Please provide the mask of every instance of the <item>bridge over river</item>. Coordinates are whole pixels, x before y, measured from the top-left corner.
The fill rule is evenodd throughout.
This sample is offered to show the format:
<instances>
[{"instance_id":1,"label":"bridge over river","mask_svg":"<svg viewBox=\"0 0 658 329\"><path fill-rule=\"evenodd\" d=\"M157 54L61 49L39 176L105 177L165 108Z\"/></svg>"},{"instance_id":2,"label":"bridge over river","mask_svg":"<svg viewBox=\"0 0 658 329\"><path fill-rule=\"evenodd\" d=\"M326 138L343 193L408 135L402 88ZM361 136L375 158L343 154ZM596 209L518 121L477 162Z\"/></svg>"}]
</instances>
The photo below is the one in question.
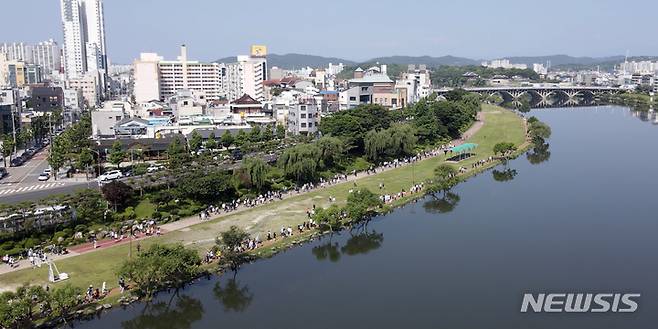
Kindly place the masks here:
<instances>
[{"instance_id":1,"label":"bridge over river","mask_svg":"<svg viewBox=\"0 0 658 329\"><path fill-rule=\"evenodd\" d=\"M622 90L616 87L590 86L569 86L547 85L545 86L506 86L484 87L476 87L462 88L467 91L477 93L485 97L498 95L503 99L511 101L517 100L524 95L528 95L541 101L547 101L552 97L564 97L568 99L573 99L577 97L590 97L595 98L607 94L616 94ZM443 95L453 89L450 88L434 89L438 95Z\"/></svg>"}]
</instances>

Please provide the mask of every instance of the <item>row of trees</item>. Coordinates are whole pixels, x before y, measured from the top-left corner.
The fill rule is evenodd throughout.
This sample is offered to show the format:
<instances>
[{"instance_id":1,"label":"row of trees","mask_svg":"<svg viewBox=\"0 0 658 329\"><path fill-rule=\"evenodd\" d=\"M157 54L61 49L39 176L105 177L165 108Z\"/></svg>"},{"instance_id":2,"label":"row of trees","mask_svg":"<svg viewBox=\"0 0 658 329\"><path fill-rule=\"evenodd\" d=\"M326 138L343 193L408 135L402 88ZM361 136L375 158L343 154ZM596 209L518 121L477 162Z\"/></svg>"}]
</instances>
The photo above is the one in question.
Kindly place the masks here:
<instances>
[{"instance_id":1,"label":"row of trees","mask_svg":"<svg viewBox=\"0 0 658 329\"><path fill-rule=\"evenodd\" d=\"M89 138L92 132L91 123L91 118L89 113L84 113L79 121L67 129L60 135L53 139L48 157L48 161L55 174L55 180L57 176L56 173L68 163L73 165L78 169L88 172L89 168L93 163L94 159Z\"/></svg>"},{"instance_id":2,"label":"row of trees","mask_svg":"<svg viewBox=\"0 0 658 329\"><path fill-rule=\"evenodd\" d=\"M188 141L189 147L191 151L198 151L204 146L208 149L215 149L220 146L226 148L233 146L241 147L246 143L253 143L266 142L274 140L281 140L285 138L285 127L279 124L274 127L270 125L265 126L262 130L260 126L254 126L248 134L244 130L240 130L234 135L227 130L218 139L213 132L204 143L202 136L197 131L193 131Z\"/></svg>"}]
</instances>

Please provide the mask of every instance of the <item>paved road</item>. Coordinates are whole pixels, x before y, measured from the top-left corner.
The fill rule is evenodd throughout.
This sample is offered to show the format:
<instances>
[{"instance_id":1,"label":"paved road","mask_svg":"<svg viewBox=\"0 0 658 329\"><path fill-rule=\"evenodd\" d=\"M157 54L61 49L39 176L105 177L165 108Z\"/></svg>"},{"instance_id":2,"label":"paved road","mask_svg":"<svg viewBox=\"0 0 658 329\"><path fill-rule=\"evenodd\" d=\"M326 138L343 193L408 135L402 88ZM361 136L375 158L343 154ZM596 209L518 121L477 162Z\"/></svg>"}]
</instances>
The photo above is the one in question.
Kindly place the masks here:
<instances>
[{"instance_id":1,"label":"paved road","mask_svg":"<svg viewBox=\"0 0 658 329\"><path fill-rule=\"evenodd\" d=\"M28 184L30 185L23 184L19 187L4 187L0 188L0 204L13 204L28 201L34 201L46 198L51 195L71 193L81 189L91 188L92 189L97 189L98 185L96 181L84 182L56 182L51 180L51 181L44 183Z\"/></svg>"},{"instance_id":2,"label":"paved road","mask_svg":"<svg viewBox=\"0 0 658 329\"><path fill-rule=\"evenodd\" d=\"M7 170L9 175L0 180L0 186L11 184L38 182L37 177L48 167L47 156L48 158L48 153L47 149L42 149L39 153L35 154L32 158L20 167L9 167Z\"/></svg>"},{"instance_id":3,"label":"paved road","mask_svg":"<svg viewBox=\"0 0 658 329\"><path fill-rule=\"evenodd\" d=\"M0 180L0 204L13 204L22 202L39 200L55 194L65 194L73 192L80 189L89 188L98 188L97 182L93 181L88 182L76 181L66 179L62 180L55 180L52 178L45 182L38 181L38 177L45 169L49 167L47 160L48 154L48 149L44 148L23 165L19 167L11 167L7 168L9 175Z\"/></svg>"}]
</instances>

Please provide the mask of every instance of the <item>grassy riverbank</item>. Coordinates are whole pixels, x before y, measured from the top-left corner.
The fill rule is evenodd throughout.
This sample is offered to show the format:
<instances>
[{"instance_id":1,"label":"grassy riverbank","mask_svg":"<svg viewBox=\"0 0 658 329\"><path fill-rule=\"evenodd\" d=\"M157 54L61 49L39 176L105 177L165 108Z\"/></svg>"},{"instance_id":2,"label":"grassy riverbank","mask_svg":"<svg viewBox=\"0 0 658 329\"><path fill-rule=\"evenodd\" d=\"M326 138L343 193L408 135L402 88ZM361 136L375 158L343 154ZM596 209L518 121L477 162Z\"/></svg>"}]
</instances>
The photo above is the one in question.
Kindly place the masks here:
<instances>
[{"instance_id":1,"label":"grassy riverbank","mask_svg":"<svg viewBox=\"0 0 658 329\"><path fill-rule=\"evenodd\" d=\"M617 94L604 96L601 100L615 104L633 107L636 110L647 110L653 107L658 107L658 97L652 97L646 94L639 93L633 92L626 92Z\"/></svg>"},{"instance_id":2,"label":"grassy riverbank","mask_svg":"<svg viewBox=\"0 0 658 329\"><path fill-rule=\"evenodd\" d=\"M226 230L232 225L238 225L253 235L260 234L262 239L267 230L277 231L283 226L294 226L306 220L305 210L314 206L328 206L329 195L335 197L339 205L345 204L349 189L354 187L354 182L348 182L232 214L225 215L213 220L174 231L157 238L151 238L141 242L143 248L155 242L164 243L182 243L203 252L214 245L215 237L221 232ZM67 281L74 285L85 288L91 284L98 288L105 281L110 289L117 286L116 270L129 254L130 245L120 245L57 261L57 265L60 271L68 273L72 278ZM470 137L468 141L479 145L476 151L478 155L458 165L470 168L470 164L493 155L493 147L498 142L511 142L521 149L525 150L525 128L522 118L507 110L485 104L483 110L485 116L484 125L476 134ZM359 187L366 187L377 193L396 193L403 189L408 190L414 182L421 182L432 177L434 168L445 160L443 156L421 161L414 165L390 170L371 176L364 177L355 181ZM0 275L0 289L12 289L24 283L39 284L47 284L47 268L27 269ZM277 242L277 247L281 248L303 237L294 236L282 242ZM394 206L408 202L411 198L421 196L419 194L398 201ZM379 190L378 185L383 182L386 188ZM476 172L470 171L464 177Z\"/></svg>"}]
</instances>

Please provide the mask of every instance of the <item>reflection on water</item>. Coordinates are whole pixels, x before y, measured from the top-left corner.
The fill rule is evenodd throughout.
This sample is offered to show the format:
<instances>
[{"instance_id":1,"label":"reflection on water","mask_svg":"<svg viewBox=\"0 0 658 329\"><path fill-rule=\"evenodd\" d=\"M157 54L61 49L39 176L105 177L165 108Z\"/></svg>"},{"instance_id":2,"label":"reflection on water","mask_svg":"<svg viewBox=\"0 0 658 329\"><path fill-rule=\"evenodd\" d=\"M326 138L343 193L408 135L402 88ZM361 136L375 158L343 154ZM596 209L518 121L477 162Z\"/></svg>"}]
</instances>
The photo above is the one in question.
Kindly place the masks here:
<instances>
[{"instance_id":1,"label":"reflection on water","mask_svg":"<svg viewBox=\"0 0 658 329\"><path fill-rule=\"evenodd\" d=\"M650 110L636 111L631 111L631 116L635 117L644 122L647 122L658 125L658 114L652 109L648 109Z\"/></svg>"},{"instance_id":2,"label":"reflection on water","mask_svg":"<svg viewBox=\"0 0 658 329\"><path fill-rule=\"evenodd\" d=\"M171 328L184 329L191 328L192 323L196 322L202 318L204 313L203 303L199 300L186 295L180 295L177 290L168 301L162 301L145 304L141 313L130 320L125 321L121 323L122 328L127 329L167 329Z\"/></svg>"},{"instance_id":3,"label":"reflection on water","mask_svg":"<svg viewBox=\"0 0 658 329\"><path fill-rule=\"evenodd\" d=\"M326 243L316 246L311 249L312 253L318 261L323 261L327 259L332 262L336 262L340 260L341 254L339 250L338 242L332 242L330 241Z\"/></svg>"},{"instance_id":4,"label":"reflection on water","mask_svg":"<svg viewBox=\"0 0 658 329\"><path fill-rule=\"evenodd\" d=\"M384 235L373 230L368 230L365 222L363 225L358 228L348 231L349 237L343 246L341 248L338 242L333 242L333 233L329 237L329 241L318 245L312 248L311 251L315 258L319 261L329 260L331 262L337 262L341 259L341 255L345 255L352 256L360 254L366 254L381 247L384 240Z\"/></svg>"},{"instance_id":5,"label":"reflection on water","mask_svg":"<svg viewBox=\"0 0 658 329\"><path fill-rule=\"evenodd\" d=\"M359 254L366 254L381 247L384 239L382 233L378 233L374 231L365 231L361 233L356 235L352 235L347 241L345 245L341 249L341 253L352 256Z\"/></svg>"},{"instance_id":6,"label":"reflection on water","mask_svg":"<svg viewBox=\"0 0 658 329\"><path fill-rule=\"evenodd\" d=\"M506 168L503 170L494 169L491 173L493 175L493 179L497 182L508 182L514 179L518 173L516 169Z\"/></svg>"},{"instance_id":7,"label":"reflection on water","mask_svg":"<svg viewBox=\"0 0 658 329\"><path fill-rule=\"evenodd\" d=\"M429 213L435 214L448 213L453 211L461 199L459 195L451 191L447 191L440 197L434 194L423 204L423 209Z\"/></svg>"},{"instance_id":8,"label":"reflection on water","mask_svg":"<svg viewBox=\"0 0 658 329\"><path fill-rule=\"evenodd\" d=\"M536 165L548 161L551 155L551 153L549 150L550 145L548 143L544 143L540 145L535 145L527 154L527 159L531 164Z\"/></svg>"},{"instance_id":9,"label":"reflection on water","mask_svg":"<svg viewBox=\"0 0 658 329\"><path fill-rule=\"evenodd\" d=\"M254 295L250 291L247 285L241 285L239 281L234 277L227 280L225 284L222 284L221 280L217 281L213 289L213 293L215 297L223 306L225 311L230 312L230 311L237 312L244 312L252 302Z\"/></svg>"}]
</instances>

